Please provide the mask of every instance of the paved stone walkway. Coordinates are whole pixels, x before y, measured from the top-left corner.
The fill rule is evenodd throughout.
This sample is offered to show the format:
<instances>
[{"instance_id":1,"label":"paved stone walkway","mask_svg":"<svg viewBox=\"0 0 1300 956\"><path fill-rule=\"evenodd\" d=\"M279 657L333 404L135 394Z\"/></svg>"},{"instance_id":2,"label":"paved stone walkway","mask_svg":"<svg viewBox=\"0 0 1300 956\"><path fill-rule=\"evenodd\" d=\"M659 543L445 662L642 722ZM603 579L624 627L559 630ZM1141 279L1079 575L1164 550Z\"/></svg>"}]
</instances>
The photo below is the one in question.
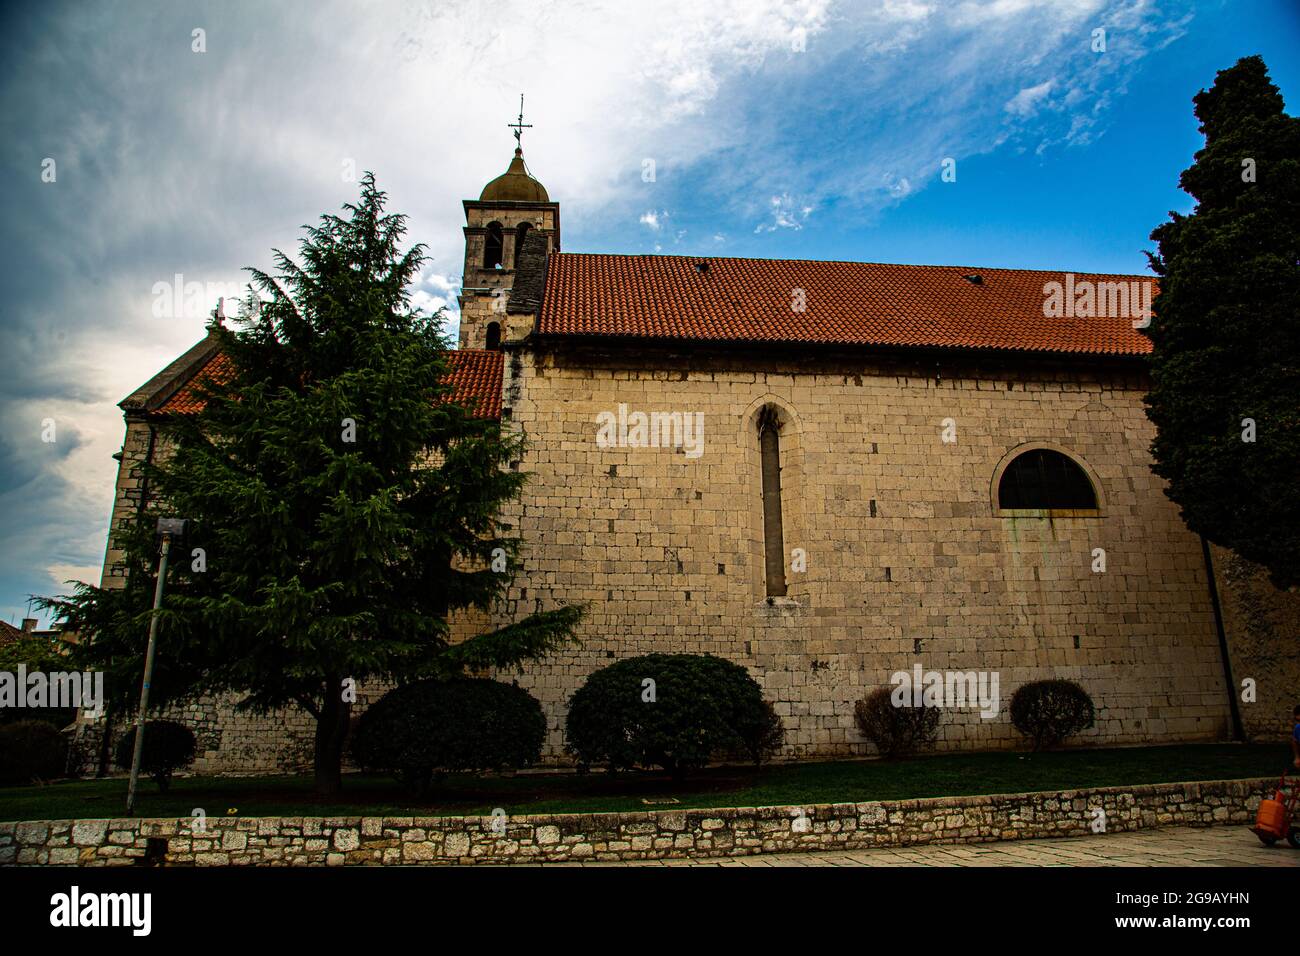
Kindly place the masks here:
<instances>
[{"instance_id":1,"label":"paved stone walkway","mask_svg":"<svg viewBox=\"0 0 1300 956\"><path fill-rule=\"evenodd\" d=\"M1208 828L1172 828L1080 837L837 852L766 854L748 857L714 859L540 864L546 866L733 866L749 867L796 866L1140 866L1187 866L1200 867L1233 866L1300 867L1300 852L1283 841L1271 848L1264 847L1247 827L1221 826Z\"/></svg>"}]
</instances>

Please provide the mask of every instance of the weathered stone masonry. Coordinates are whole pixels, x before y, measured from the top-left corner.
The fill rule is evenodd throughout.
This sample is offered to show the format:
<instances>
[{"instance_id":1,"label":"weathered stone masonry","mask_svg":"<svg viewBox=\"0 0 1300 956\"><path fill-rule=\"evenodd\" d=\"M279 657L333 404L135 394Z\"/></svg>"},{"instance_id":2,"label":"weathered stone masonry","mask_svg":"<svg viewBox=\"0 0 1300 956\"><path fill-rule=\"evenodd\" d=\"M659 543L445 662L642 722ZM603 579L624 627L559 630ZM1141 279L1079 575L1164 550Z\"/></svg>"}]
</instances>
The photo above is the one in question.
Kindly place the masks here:
<instances>
[{"instance_id":1,"label":"weathered stone masonry","mask_svg":"<svg viewBox=\"0 0 1300 956\"><path fill-rule=\"evenodd\" d=\"M744 856L776 852L842 850L1084 835L1095 832L1096 809L1104 810L1106 833L1162 826L1250 823L1261 798L1272 791L1273 780L1239 780L1039 793L788 807L683 810L511 817L495 832L493 817L209 818L204 833L194 833L192 820L136 819L0 823L0 865L124 866L149 862L185 866L269 865L278 866L405 865L601 861Z\"/></svg>"},{"instance_id":2,"label":"weathered stone masonry","mask_svg":"<svg viewBox=\"0 0 1300 956\"><path fill-rule=\"evenodd\" d=\"M1005 700L1024 681L1053 675L1081 681L1100 706L1098 726L1077 739L1082 744L1218 739L1228 736L1227 695L1199 539L1187 531L1147 465L1151 427L1140 406L1145 384L1140 371L968 364L935 370L903 365L784 361L770 371L753 371L741 359L662 353L588 354L569 359L518 348L508 355L505 386L512 419L529 437L527 492L507 516L526 541L519 575L493 618L462 620L460 634L562 602L588 604L581 648L507 675L541 698L548 717L547 761L560 762L567 699L590 671L618 657L669 649L720 654L748 666L787 723L787 757L853 755L871 752L852 724L852 702L902 668L999 670L1004 714L988 722L969 712L944 715L941 749L1013 747L1018 739L1005 714ZM199 772L287 772L310 766L311 718L293 709L267 719L233 714L231 699L194 704L179 714L200 732ZM1036 441L1067 449L1091 472L1101 497L1100 514L1090 517L1006 517L995 514L991 487L997 465L1011 450ZM790 575L789 598L769 604L763 597L758 447L750 427L759 406L781 408L785 544L807 550L808 573ZM697 460L669 448L598 448L595 415L622 402L634 408L704 413L705 451ZM1249 728L1267 739L1290 695L1285 649L1274 638L1245 645L1237 582L1220 579L1238 669L1260 681L1268 716L1243 704ZM125 476L146 439L133 427L122 467ZM957 422L957 443L939 441L944 417ZM1107 572L1091 571L1094 547L1107 549ZM117 510L130 506L134 478L125 477ZM362 687L362 697L372 699L383 689Z\"/></svg>"},{"instance_id":3,"label":"weathered stone masonry","mask_svg":"<svg viewBox=\"0 0 1300 956\"><path fill-rule=\"evenodd\" d=\"M1005 706L1017 685L1053 675L1080 681L1101 708L1097 727L1079 738L1082 744L1217 739L1227 736L1227 695L1201 550L1149 469L1150 424L1142 409L1145 380L1140 367L958 360L932 362L754 356L654 349L547 352L522 344L512 418L531 439L522 467L534 477L513 515L527 545L520 574L497 621L560 602L588 604L581 649L510 674L542 700L551 719L550 753L559 754L565 702L588 672L616 657L667 650L721 654L748 666L787 723L789 756L850 756L870 751L853 726L853 702L899 669L997 670L1002 684L1003 714L989 722L970 712L944 714L941 749L1015 746ZM1102 501L1097 515L1046 518L995 514L992 485L997 467L1011 452L1034 443L1065 449L1089 471ZM790 575L787 599L765 601L756 414L768 404L780 410L785 547L806 549L808 573ZM599 448L594 440L597 415L624 402L631 408L704 413L705 454L693 460L672 448ZM957 443L941 442L941 422L955 420ZM1092 571L1094 547L1107 552L1106 573Z\"/></svg>"}]
</instances>

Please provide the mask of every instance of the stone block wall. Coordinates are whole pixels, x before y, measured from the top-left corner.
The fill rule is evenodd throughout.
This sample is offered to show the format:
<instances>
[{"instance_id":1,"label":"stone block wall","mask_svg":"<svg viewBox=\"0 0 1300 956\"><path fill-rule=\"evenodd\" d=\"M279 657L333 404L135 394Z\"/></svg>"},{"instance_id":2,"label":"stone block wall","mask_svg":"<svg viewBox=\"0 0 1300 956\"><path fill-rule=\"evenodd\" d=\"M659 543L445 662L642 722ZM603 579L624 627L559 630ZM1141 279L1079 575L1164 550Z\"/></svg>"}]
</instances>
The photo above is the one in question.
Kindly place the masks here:
<instances>
[{"instance_id":1,"label":"stone block wall","mask_svg":"<svg viewBox=\"0 0 1300 956\"><path fill-rule=\"evenodd\" d=\"M306 773L312 771L315 727L315 720L302 708L290 707L264 715L240 712L236 708L239 695L227 694L167 708L150 719L166 719L184 723L194 731L196 738L196 760L187 770L199 775L269 775ZM104 724L102 720L80 720L75 745L75 767L82 776L96 773ZM387 685L377 683L359 687L352 714L355 719L387 690ZM111 731L113 744L134 725L117 721ZM345 750L344 769L349 770L356 768Z\"/></svg>"},{"instance_id":2,"label":"stone block wall","mask_svg":"<svg viewBox=\"0 0 1300 956\"><path fill-rule=\"evenodd\" d=\"M147 491L142 470L144 463L148 460L155 442L151 424L134 417L127 417L123 446L121 450L113 504L111 511L104 565L100 587L122 587L126 570L123 564L123 553L117 539L117 531L129 523L143 506Z\"/></svg>"},{"instance_id":3,"label":"stone block wall","mask_svg":"<svg viewBox=\"0 0 1300 956\"><path fill-rule=\"evenodd\" d=\"M563 726L568 699L591 671L619 658L657 651L716 653L748 667L788 728L783 759L859 756L873 751L853 724L853 703L901 669L998 672L1002 704L998 718L985 721L972 709L944 712L939 749L1002 749L1020 744L1006 713L1011 694L1026 681L1048 677L1077 679L1098 703L1098 725L1071 741L1081 746L1225 739L1229 732L1227 692L1200 546L1148 467L1152 430L1141 405L1147 383L1140 368L1027 361L882 359L637 349L544 351L529 342L509 346L504 393L508 421L526 432L530 448L518 467L532 475L523 496L505 515L525 542L517 578L491 617L463 617L453 632L462 637L562 603L587 605L581 647L497 677L517 681L541 700L549 722L544 762L564 763ZM226 700L204 702L181 715L201 732L200 772L292 772L310 767L312 723L296 709L265 718L236 714ZM1096 483L1102 506L1096 515L1002 515L994 505L994 475L1017 448L1047 443L1074 455ZM756 415L767 404L780 411L785 550L804 549L808 570L788 573L788 597L766 601ZM696 459L677 448L598 447L597 414L631 409L703 414L705 445ZM133 506L133 460L144 452L145 425L129 425L114 516ZM1277 735L1285 689L1278 684L1259 733ZM1230 640L1251 633L1228 610ZM1290 619L1270 620L1272 648ZM1106 572L1093 572L1096 548L1106 550ZM940 438L947 418L956 426L956 442ZM374 700L384 688L363 686L362 695ZM111 540L104 579L114 574Z\"/></svg>"},{"instance_id":4,"label":"stone block wall","mask_svg":"<svg viewBox=\"0 0 1300 956\"><path fill-rule=\"evenodd\" d=\"M1292 709L1300 702L1300 590L1285 592L1272 586L1264 569L1223 548L1212 546L1213 560L1243 726L1247 739L1267 741L1289 736L1293 727ZM1247 694L1242 681L1253 682L1253 693Z\"/></svg>"},{"instance_id":5,"label":"stone block wall","mask_svg":"<svg viewBox=\"0 0 1300 956\"><path fill-rule=\"evenodd\" d=\"M790 807L704 809L508 817L216 818L195 833L193 820L135 819L0 823L0 865L122 866L147 863L187 866L297 866L402 865L603 861L742 856L777 852L847 850L1062 836L1084 836L1096 832L1097 810L1104 811L1105 833L1175 825L1249 824L1263 796L1271 793L1272 780L1241 780L1037 793Z\"/></svg>"},{"instance_id":6,"label":"stone block wall","mask_svg":"<svg viewBox=\"0 0 1300 956\"><path fill-rule=\"evenodd\" d=\"M496 621L564 603L588 605L580 648L509 674L541 699L551 722L547 753L560 758L565 702L589 672L615 659L659 650L718 653L748 667L787 724L787 757L853 756L871 752L853 725L853 703L899 670L997 671L1004 703L998 719L983 720L972 710L944 713L941 749L1009 748L1019 742L1005 711L1011 695L1021 683L1050 676L1078 680L1099 704L1098 726L1076 739L1082 745L1222 739L1228 735L1228 702L1201 548L1149 469L1150 424L1141 405L1146 383L1141 369L966 360L937 363L732 355L655 350L647 346L613 351L521 352L507 362L510 418L530 439L522 468L533 478L510 518L526 541L521 570ZM1096 483L1102 506L1095 515L1002 515L995 508L994 473L1017 450L1037 443L1063 449L1076 458ZM782 501L787 557L800 547L807 555L807 573L789 573L788 597L766 601L756 415L767 404L782 414ZM599 447L597 415L627 409L703 414L706 441L699 458L668 447ZM941 440L947 418L956 426L956 442ZM1093 571L1097 548L1105 549L1106 571Z\"/></svg>"}]
</instances>

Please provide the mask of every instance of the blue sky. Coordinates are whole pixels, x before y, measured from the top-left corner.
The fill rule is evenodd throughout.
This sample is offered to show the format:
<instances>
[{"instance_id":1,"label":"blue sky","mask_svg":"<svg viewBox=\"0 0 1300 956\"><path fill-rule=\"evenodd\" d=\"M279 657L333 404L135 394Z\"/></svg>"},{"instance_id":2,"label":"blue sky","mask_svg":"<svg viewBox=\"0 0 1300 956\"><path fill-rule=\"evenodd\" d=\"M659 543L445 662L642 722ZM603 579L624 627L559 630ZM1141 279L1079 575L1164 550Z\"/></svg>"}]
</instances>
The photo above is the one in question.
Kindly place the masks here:
<instances>
[{"instance_id":1,"label":"blue sky","mask_svg":"<svg viewBox=\"0 0 1300 956\"><path fill-rule=\"evenodd\" d=\"M531 0L280 4L229 2L7 5L0 34L0 159L5 187L0 413L0 616L16 623L30 593L55 593L69 577L97 582L123 425L116 403L201 336L206 311L246 265L267 266L271 247L293 248L301 226L356 195L346 170L373 169L432 257L414 294L425 306L454 305L461 262L461 202L506 167L513 143L506 125L527 93L526 160L562 207L564 250L838 259L1142 273L1149 232L1172 209L1190 208L1176 181L1199 145L1190 97L1241 56L1262 53L1293 114L1300 94L1300 11L1287 2L1192 3L1094 0L957 2L793 0L660 0L654 3ZM200 308L159 310L155 286L179 274L213 289ZM956 160L956 182L940 182L942 160ZM46 419L57 424L56 442L40 441ZM57 180L42 182L44 160L55 159ZM1091 49L1097 29L1105 30L1105 51ZM641 178L646 159L656 164L653 183Z\"/></svg>"},{"instance_id":2,"label":"blue sky","mask_svg":"<svg viewBox=\"0 0 1300 956\"><path fill-rule=\"evenodd\" d=\"M933 263L1145 273L1149 231L1172 209L1190 211L1190 199L1178 187L1178 175L1202 143L1189 99L1221 69L1250 53L1262 53L1292 112L1300 92L1300 4L1246 2L1233 4L1161 5L1152 23L1176 24L1152 35L1167 46L1149 50L1101 86L1081 110L1044 109L1024 119L1006 111L1008 85L968 105L980 112L980 133L952 143L947 154L957 159L956 182L940 183L937 154L925 176L909 176L910 191L902 199L891 196L885 179L864 177L858 184L868 195L821 194L812 199L796 193L797 205L814 207L799 226L755 234L744 215L731 215L697 190L701 179L725 178L731 156L725 155L699 163L689 181L683 175L646 192L648 209L669 208L673 227L688 229L686 237L674 244L671 229L659 230L661 251L699 253L711 247L704 239L711 231L726 234L725 255ZM869 106L838 101L842 124L831 121L832 109L823 105L793 143L787 162L796 166L815 164L827 141L833 142L833 161L851 175L858 171L844 154L876 155L887 161L894 151L881 151ZM1022 74L1029 90L1046 80L1068 85L1071 65L1077 77L1092 67L1088 46L1092 20L1086 18L1075 49ZM570 229L579 249L654 252L652 237L602 229L589 233ZM1105 99L1086 138L1061 141L1073 116L1087 113L1103 95ZM902 116L881 131L888 142L917 133ZM838 75L834 82L851 87L852 73ZM1127 42L1123 34L1111 31L1110 43ZM908 176L906 162L897 175Z\"/></svg>"}]
</instances>

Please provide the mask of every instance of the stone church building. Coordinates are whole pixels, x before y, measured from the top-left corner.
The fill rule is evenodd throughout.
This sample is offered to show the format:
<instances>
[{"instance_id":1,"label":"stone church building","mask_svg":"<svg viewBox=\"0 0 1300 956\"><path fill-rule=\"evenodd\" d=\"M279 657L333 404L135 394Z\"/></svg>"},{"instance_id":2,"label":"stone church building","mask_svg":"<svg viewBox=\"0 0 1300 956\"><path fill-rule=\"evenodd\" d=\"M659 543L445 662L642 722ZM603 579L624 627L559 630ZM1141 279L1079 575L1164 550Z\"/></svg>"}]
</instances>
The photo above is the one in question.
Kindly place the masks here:
<instances>
[{"instance_id":1,"label":"stone church building","mask_svg":"<svg viewBox=\"0 0 1300 956\"><path fill-rule=\"evenodd\" d=\"M1023 682L1056 676L1080 682L1099 707L1096 726L1075 740L1081 745L1228 740L1234 735L1234 687L1247 677L1258 683L1258 701L1237 706L1248 733L1280 740L1295 692L1296 657L1276 658L1281 628L1294 646L1296 604L1228 554L1203 548L1150 470L1152 430L1143 406L1149 345L1118 293L1140 293L1150 278L963 267L563 252L560 209L516 152L508 170L467 201L459 344L450 372L458 397L527 434L529 485L504 518L524 540L519 574L490 619L458 621L465 635L559 603L587 605L580 646L506 674L541 700L550 726L545 760L562 763L566 702L588 673L616 659L655 651L710 652L745 665L785 721L787 758L849 757L873 752L854 726L854 703L902 670L997 673L1001 708L992 718L971 706L944 710L940 749L1019 747L1008 713L1009 697ZM226 700L193 704L179 714L200 732L200 771L276 771L309 766L313 724L298 711L267 720L233 715ZM162 416L196 408L192 382L218 370L222 359L208 337L122 402L127 424L112 527L142 505L139 463L154 454ZM1072 291L1094 284L1096 307L1054 311L1044 306L1053 283ZM103 579L110 585L121 573L111 531ZM376 699L384 689L361 687L361 698Z\"/></svg>"}]
</instances>

